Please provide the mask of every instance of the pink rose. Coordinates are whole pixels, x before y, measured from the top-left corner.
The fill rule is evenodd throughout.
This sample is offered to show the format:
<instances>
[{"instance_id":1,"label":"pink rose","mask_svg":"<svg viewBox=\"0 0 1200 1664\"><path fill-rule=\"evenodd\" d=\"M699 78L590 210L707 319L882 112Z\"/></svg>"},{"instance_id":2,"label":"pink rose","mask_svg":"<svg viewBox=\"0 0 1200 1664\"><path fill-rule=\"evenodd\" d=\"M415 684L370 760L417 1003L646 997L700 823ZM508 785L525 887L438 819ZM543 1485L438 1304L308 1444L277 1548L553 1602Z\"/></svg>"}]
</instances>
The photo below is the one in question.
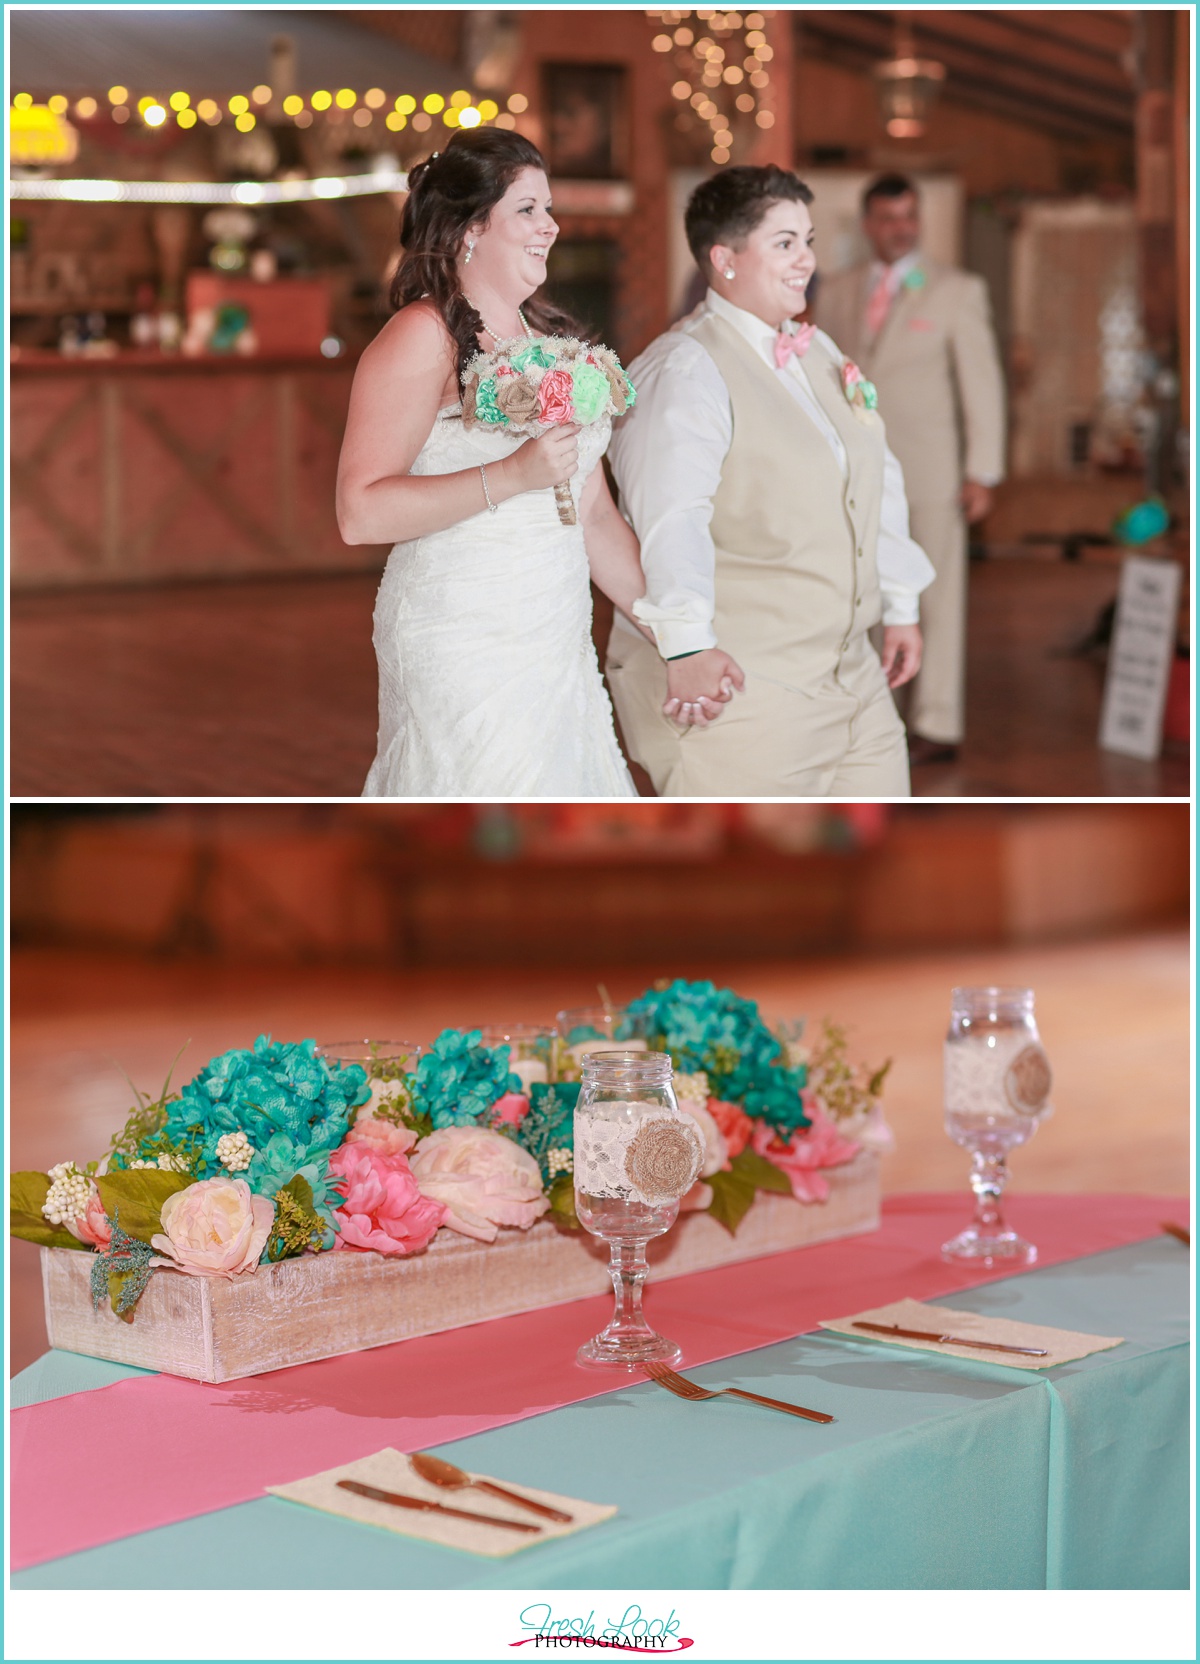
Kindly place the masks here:
<instances>
[{"instance_id":1,"label":"pink rose","mask_svg":"<svg viewBox=\"0 0 1200 1664\"><path fill-rule=\"evenodd\" d=\"M95 1247L108 1248L111 1240L111 1224L106 1215L97 1188L93 1182L90 1187L89 1199L85 1212L74 1219L65 1221L65 1228L80 1241Z\"/></svg>"},{"instance_id":2,"label":"pink rose","mask_svg":"<svg viewBox=\"0 0 1200 1664\"><path fill-rule=\"evenodd\" d=\"M445 1208L422 1195L405 1155L388 1156L366 1143L345 1143L331 1156L328 1170L344 1179L342 1205L333 1211L339 1235L335 1247L408 1254L424 1249L444 1220Z\"/></svg>"},{"instance_id":3,"label":"pink rose","mask_svg":"<svg viewBox=\"0 0 1200 1664\"><path fill-rule=\"evenodd\" d=\"M188 1274L233 1277L256 1269L274 1221L275 1206L269 1199L253 1194L245 1180L220 1177L197 1182L166 1198L160 1216L165 1234L154 1234L150 1244L168 1259L164 1262Z\"/></svg>"},{"instance_id":4,"label":"pink rose","mask_svg":"<svg viewBox=\"0 0 1200 1664\"><path fill-rule=\"evenodd\" d=\"M483 1128L468 1126L439 1129L420 1142L412 1159L412 1168L423 1194L445 1204L447 1212L444 1222L449 1228L485 1241L495 1241L500 1224L527 1229L551 1205L543 1193L540 1167L530 1154L509 1137Z\"/></svg>"},{"instance_id":5,"label":"pink rose","mask_svg":"<svg viewBox=\"0 0 1200 1664\"><path fill-rule=\"evenodd\" d=\"M570 372L563 370L549 370L543 377L538 389L539 420L547 424L565 424L573 420L573 384Z\"/></svg>"},{"instance_id":6,"label":"pink rose","mask_svg":"<svg viewBox=\"0 0 1200 1664\"><path fill-rule=\"evenodd\" d=\"M829 1195L829 1185L817 1170L848 1162L858 1153L859 1144L842 1137L833 1121L811 1101L809 1093L804 1093L805 1108L813 1123L808 1129L796 1129L788 1143L780 1140L769 1126L760 1122L754 1127L753 1148L788 1176L794 1197L804 1202L824 1202Z\"/></svg>"},{"instance_id":7,"label":"pink rose","mask_svg":"<svg viewBox=\"0 0 1200 1664\"><path fill-rule=\"evenodd\" d=\"M367 1146L384 1156L403 1156L417 1143L417 1133L410 1128L396 1125L388 1121L369 1116L365 1117L360 1116L347 1132L344 1142Z\"/></svg>"},{"instance_id":8,"label":"pink rose","mask_svg":"<svg viewBox=\"0 0 1200 1664\"><path fill-rule=\"evenodd\" d=\"M518 1126L529 1112L530 1106L530 1099L524 1093L510 1092L500 1097L492 1107L493 1120Z\"/></svg>"},{"instance_id":9,"label":"pink rose","mask_svg":"<svg viewBox=\"0 0 1200 1664\"><path fill-rule=\"evenodd\" d=\"M742 1152L750 1138L756 1124L735 1104L709 1097L706 1107L725 1140L729 1162Z\"/></svg>"}]
</instances>

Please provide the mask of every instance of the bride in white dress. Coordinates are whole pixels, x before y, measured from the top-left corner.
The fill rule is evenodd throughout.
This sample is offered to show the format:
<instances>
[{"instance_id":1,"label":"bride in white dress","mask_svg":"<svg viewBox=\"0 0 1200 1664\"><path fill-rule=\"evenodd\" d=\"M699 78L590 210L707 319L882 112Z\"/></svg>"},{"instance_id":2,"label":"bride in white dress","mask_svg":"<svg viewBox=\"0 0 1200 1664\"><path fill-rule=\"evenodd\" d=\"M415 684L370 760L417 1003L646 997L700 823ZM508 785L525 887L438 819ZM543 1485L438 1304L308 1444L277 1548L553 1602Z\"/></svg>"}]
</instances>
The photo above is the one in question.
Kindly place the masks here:
<instances>
[{"instance_id":1,"label":"bride in white dress","mask_svg":"<svg viewBox=\"0 0 1200 1664\"><path fill-rule=\"evenodd\" d=\"M631 797L637 795L619 751L591 637L590 577L626 616L644 587L636 540L613 504L599 460L608 442L609 420L525 440L462 424L459 376L474 353L523 334L576 333L568 318L531 297L544 280L547 252L557 235L542 158L532 144L513 131L457 130L445 151L412 169L401 231L403 253L390 296L397 312L363 354L354 382L338 478L338 523L348 544L394 543L375 604L374 643L379 665L378 751L363 793L370 797ZM562 526L552 488L569 479L579 523Z\"/></svg>"}]
</instances>

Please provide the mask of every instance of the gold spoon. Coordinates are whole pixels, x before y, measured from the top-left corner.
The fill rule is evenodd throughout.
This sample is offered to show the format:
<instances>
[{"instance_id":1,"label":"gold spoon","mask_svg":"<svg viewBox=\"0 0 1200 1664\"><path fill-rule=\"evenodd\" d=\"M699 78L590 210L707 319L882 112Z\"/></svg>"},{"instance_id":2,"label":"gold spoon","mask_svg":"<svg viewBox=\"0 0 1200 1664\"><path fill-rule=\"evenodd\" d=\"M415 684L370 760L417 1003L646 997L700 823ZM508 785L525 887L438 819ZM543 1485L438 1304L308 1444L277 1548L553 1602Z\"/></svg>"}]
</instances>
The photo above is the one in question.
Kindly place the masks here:
<instances>
[{"instance_id":1,"label":"gold spoon","mask_svg":"<svg viewBox=\"0 0 1200 1664\"><path fill-rule=\"evenodd\" d=\"M451 1490L474 1488L523 1507L542 1516L560 1523L573 1523L573 1517L562 1511L501 1487L485 1480L475 1480L467 1473L446 1460L422 1453L416 1453L409 1456L410 1465L418 1475L430 1483Z\"/></svg>"}]
</instances>

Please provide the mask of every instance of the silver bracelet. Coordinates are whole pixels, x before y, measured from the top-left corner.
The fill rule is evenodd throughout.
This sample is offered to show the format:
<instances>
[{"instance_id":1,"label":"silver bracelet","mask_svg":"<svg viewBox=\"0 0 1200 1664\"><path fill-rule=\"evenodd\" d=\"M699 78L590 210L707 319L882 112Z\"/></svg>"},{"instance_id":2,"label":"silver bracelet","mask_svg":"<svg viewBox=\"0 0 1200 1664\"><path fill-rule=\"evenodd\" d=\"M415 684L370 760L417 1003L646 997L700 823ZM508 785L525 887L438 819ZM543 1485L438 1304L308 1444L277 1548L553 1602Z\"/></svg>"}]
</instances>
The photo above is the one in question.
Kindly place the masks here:
<instances>
[{"instance_id":1,"label":"silver bracelet","mask_svg":"<svg viewBox=\"0 0 1200 1664\"><path fill-rule=\"evenodd\" d=\"M495 514L498 510L498 505L494 504L490 496L486 474L486 470L484 465L479 465L479 469L481 476L486 504L489 512Z\"/></svg>"}]
</instances>

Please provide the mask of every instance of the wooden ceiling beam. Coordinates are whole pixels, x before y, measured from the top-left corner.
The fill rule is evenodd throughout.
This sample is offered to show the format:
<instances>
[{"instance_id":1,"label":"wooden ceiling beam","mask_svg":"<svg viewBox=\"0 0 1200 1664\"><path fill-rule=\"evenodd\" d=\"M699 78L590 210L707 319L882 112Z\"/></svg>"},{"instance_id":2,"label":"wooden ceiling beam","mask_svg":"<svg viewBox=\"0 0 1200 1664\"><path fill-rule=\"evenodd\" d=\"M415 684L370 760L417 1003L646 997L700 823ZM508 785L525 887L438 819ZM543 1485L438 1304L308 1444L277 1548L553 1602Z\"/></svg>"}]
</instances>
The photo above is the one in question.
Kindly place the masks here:
<instances>
[{"instance_id":1,"label":"wooden ceiling beam","mask_svg":"<svg viewBox=\"0 0 1200 1664\"><path fill-rule=\"evenodd\" d=\"M993 52L969 49L930 30L917 35L917 50L939 57L949 72L942 96L961 101L965 93L973 100L986 90L1007 100L1012 114L1035 125L1065 124L1091 131L1124 135L1133 129L1133 94L1084 92L1067 84L1063 75ZM853 68L867 69L892 53L891 31L885 18L845 12L808 12L799 26L801 50L843 52Z\"/></svg>"},{"instance_id":2,"label":"wooden ceiling beam","mask_svg":"<svg viewBox=\"0 0 1200 1664\"><path fill-rule=\"evenodd\" d=\"M1081 46L1024 24L1025 13L1004 14L980 11L962 12L949 11L911 13L918 40L938 35L957 41L959 45L991 55L998 53L1005 59L1054 75L1064 75L1081 88L1119 98L1132 96L1132 77L1121 56Z\"/></svg>"}]
</instances>

